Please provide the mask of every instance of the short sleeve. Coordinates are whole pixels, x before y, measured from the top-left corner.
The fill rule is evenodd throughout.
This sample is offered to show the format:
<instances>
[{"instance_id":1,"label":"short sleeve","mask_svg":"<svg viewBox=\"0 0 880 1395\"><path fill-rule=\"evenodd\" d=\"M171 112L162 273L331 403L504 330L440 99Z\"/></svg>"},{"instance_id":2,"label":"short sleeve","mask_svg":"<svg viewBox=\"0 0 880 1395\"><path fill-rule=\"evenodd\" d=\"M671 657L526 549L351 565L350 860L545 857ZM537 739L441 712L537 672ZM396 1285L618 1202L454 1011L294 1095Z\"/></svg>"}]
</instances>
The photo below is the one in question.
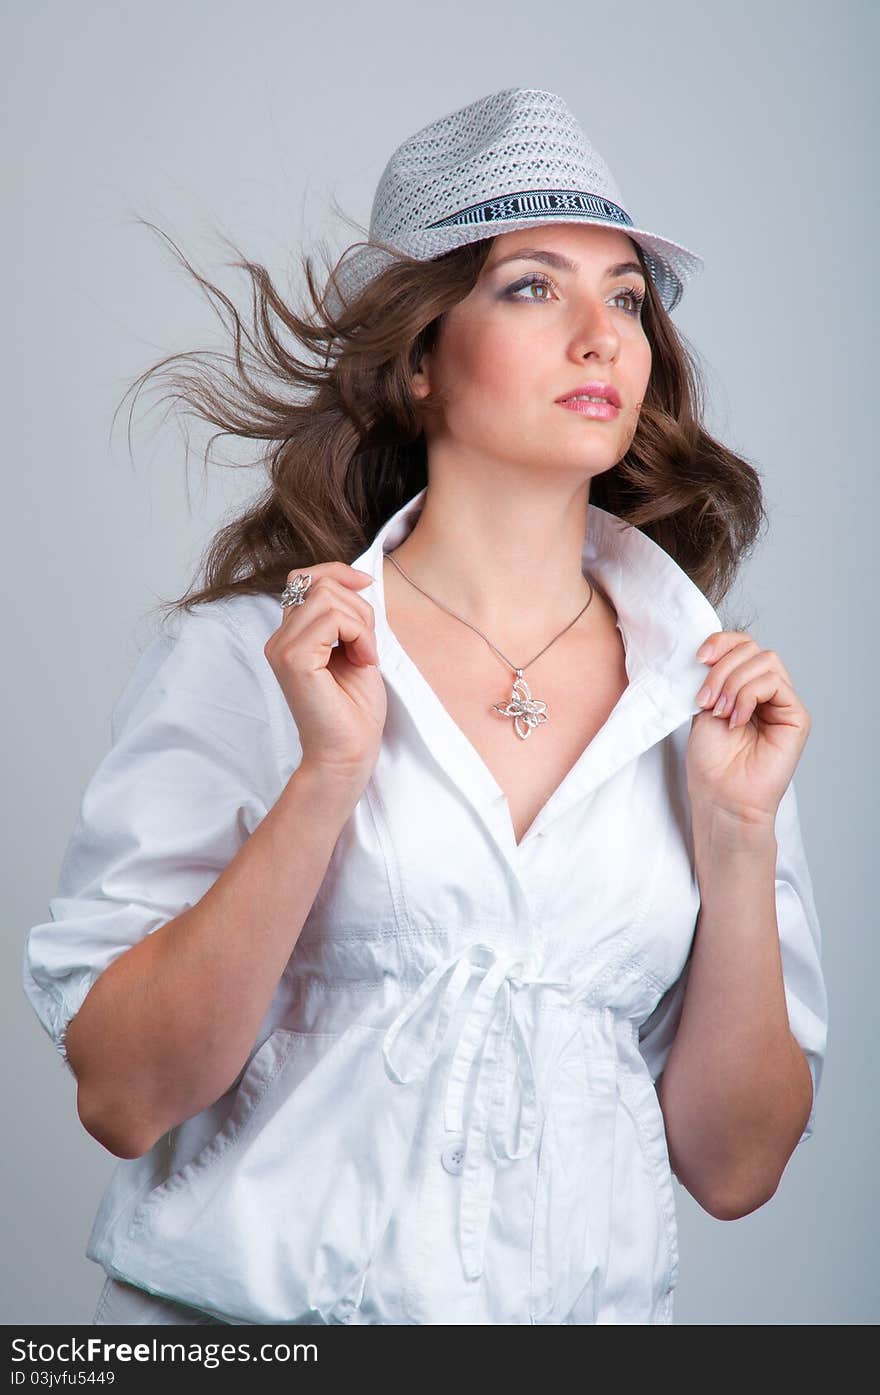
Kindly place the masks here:
<instances>
[{"instance_id":1,"label":"short sleeve","mask_svg":"<svg viewBox=\"0 0 880 1395\"><path fill-rule=\"evenodd\" d=\"M811 1073L813 1088L813 1105L799 1143L812 1136L827 1043L828 1004L821 959L822 937L799 819L795 782L791 781L778 807L776 821L777 861L775 879L777 921L786 1001L791 1031L804 1053ZM669 988L640 1029L639 1048L655 1083L664 1069L680 1019L691 962L689 957L678 980Z\"/></svg>"},{"instance_id":2,"label":"short sleeve","mask_svg":"<svg viewBox=\"0 0 880 1395\"><path fill-rule=\"evenodd\" d=\"M660 999L655 1008L639 1029L639 1049L647 1065L653 1081L657 1082L664 1068L675 1037L680 1019L690 970L691 960L689 956L679 977Z\"/></svg>"},{"instance_id":3,"label":"short sleeve","mask_svg":"<svg viewBox=\"0 0 880 1395\"><path fill-rule=\"evenodd\" d=\"M776 832L777 844L776 901L786 1000L792 1033L805 1054L813 1082L813 1104L799 1143L813 1135L817 1103L827 1045L828 1009L826 986L822 966L822 936L800 824L795 784L791 782L777 809Z\"/></svg>"},{"instance_id":4,"label":"short sleeve","mask_svg":"<svg viewBox=\"0 0 880 1395\"><path fill-rule=\"evenodd\" d=\"M48 902L49 920L30 929L24 946L22 980L25 993L68 1068L66 1029L99 975L123 952L198 901L258 825L277 796L277 771L264 691L245 637L217 601L179 612L144 649L110 716L111 746L86 787L62 863L55 896Z\"/></svg>"}]
</instances>

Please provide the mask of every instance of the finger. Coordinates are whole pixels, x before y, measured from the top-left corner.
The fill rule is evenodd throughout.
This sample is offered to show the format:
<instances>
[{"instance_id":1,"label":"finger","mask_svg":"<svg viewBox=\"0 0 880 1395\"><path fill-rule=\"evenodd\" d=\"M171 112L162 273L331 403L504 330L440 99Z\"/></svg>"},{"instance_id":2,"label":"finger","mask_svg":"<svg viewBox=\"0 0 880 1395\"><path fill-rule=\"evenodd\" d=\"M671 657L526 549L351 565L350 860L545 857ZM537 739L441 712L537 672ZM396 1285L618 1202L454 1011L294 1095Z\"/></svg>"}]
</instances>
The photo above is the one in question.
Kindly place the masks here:
<instances>
[{"instance_id":1,"label":"finger","mask_svg":"<svg viewBox=\"0 0 880 1395\"><path fill-rule=\"evenodd\" d=\"M741 645L716 666L707 681L708 696L696 698L703 707L718 716L729 716L733 708L739 691L746 682L768 670L774 670L793 689L793 682L775 652L770 650L760 650L738 663L736 658L744 651Z\"/></svg>"},{"instance_id":2,"label":"finger","mask_svg":"<svg viewBox=\"0 0 880 1395\"><path fill-rule=\"evenodd\" d=\"M725 651L723 656L713 661L702 686L694 699L705 709L719 702L724 686L736 669L749 658L762 652L754 640L734 632L735 638L731 638L725 633Z\"/></svg>"},{"instance_id":3,"label":"finger","mask_svg":"<svg viewBox=\"0 0 880 1395\"><path fill-rule=\"evenodd\" d=\"M357 587L363 587L374 580L372 574L340 561L333 560L325 562L313 563L291 569L285 578L289 582L300 576L310 575L312 579L311 591L320 578L331 578L344 585L351 590Z\"/></svg>"},{"instance_id":4,"label":"finger","mask_svg":"<svg viewBox=\"0 0 880 1395\"><path fill-rule=\"evenodd\" d=\"M354 608L355 597L347 591L341 596L325 585L307 598L305 611L299 606L287 608L297 612L296 617L286 618L277 634L282 642L303 645L311 660L310 668L326 666L329 655L325 652L339 641L345 645L344 655L353 661L368 665L377 662L376 642L373 624Z\"/></svg>"},{"instance_id":5,"label":"finger","mask_svg":"<svg viewBox=\"0 0 880 1395\"><path fill-rule=\"evenodd\" d=\"M337 644L344 658L360 667L379 663L375 637L371 628L365 624L361 616L346 606L335 603L323 614L318 616L304 633L312 646L319 655L322 666L328 662Z\"/></svg>"},{"instance_id":6,"label":"finger","mask_svg":"<svg viewBox=\"0 0 880 1395\"><path fill-rule=\"evenodd\" d=\"M708 636L698 650L697 655L699 660L709 666L714 664L744 640L754 640L749 632L739 631L720 631ZM791 683L791 678L776 651L766 650L765 652L774 657L780 669Z\"/></svg>"},{"instance_id":7,"label":"finger","mask_svg":"<svg viewBox=\"0 0 880 1395\"><path fill-rule=\"evenodd\" d=\"M711 664L723 656L735 645L744 640L752 639L751 635L747 632L731 630L714 632L707 636L697 651L697 657L702 662Z\"/></svg>"},{"instance_id":8,"label":"finger","mask_svg":"<svg viewBox=\"0 0 880 1395\"><path fill-rule=\"evenodd\" d=\"M769 724L790 725L794 724L801 725L806 714L804 708L790 684L777 670L770 668L746 682L739 690L728 721L729 728L741 726L750 720L759 705L761 709L760 720Z\"/></svg>"},{"instance_id":9,"label":"finger","mask_svg":"<svg viewBox=\"0 0 880 1395\"><path fill-rule=\"evenodd\" d=\"M716 702L712 710L713 715L728 719L741 700L743 692L748 690L748 685L764 676L770 669L763 652L759 652L753 659L737 666L728 676L722 685Z\"/></svg>"},{"instance_id":10,"label":"finger","mask_svg":"<svg viewBox=\"0 0 880 1395\"><path fill-rule=\"evenodd\" d=\"M303 605L313 605L319 597L331 596L336 603L345 605L361 615L363 622L371 628L375 625L375 611L373 605L363 597L357 594L347 585L331 574L327 573L319 576L315 579L306 594ZM286 612L301 611L302 606L288 606Z\"/></svg>"}]
</instances>

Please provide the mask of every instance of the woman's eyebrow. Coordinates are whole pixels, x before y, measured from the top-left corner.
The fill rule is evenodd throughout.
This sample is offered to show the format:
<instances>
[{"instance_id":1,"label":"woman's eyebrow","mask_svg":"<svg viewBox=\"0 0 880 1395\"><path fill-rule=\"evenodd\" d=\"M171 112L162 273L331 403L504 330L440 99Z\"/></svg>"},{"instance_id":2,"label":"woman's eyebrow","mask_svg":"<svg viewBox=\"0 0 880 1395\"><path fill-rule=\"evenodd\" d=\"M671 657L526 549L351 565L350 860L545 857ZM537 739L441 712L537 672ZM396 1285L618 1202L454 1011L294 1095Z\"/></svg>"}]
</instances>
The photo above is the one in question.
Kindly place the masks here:
<instances>
[{"instance_id":1,"label":"woman's eyebrow","mask_svg":"<svg viewBox=\"0 0 880 1395\"><path fill-rule=\"evenodd\" d=\"M557 269L577 273L580 269L579 264L562 254L542 249L522 249L497 260L487 270L494 270L498 267L515 260L528 260L541 262ZM635 272L644 278L644 272L638 263L630 261L615 264L606 268L605 277L614 277Z\"/></svg>"}]
</instances>

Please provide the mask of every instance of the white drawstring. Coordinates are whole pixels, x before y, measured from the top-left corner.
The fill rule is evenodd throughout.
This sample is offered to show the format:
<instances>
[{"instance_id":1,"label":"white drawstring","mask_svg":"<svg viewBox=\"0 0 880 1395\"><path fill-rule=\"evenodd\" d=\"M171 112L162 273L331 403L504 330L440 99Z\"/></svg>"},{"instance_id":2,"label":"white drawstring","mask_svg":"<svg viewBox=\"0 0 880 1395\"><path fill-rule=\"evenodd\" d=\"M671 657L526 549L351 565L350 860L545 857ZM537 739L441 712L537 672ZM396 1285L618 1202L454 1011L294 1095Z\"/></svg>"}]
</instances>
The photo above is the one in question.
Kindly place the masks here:
<instances>
[{"instance_id":1,"label":"white drawstring","mask_svg":"<svg viewBox=\"0 0 880 1395\"><path fill-rule=\"evenodd\" d=\"M461 1028L447 1078L444 1106L445 1130L464 1133L464 1100L469 1074L478 1055L477 1078L466 1137L460 1206L460 1240L466 1277L477 1278L481 1273L497 1159L502 1156L511 1160L526 1157L536 1145L539 1121L534 1063L515 1006L514 990L541 983L568 989L572 980L525 976L515 971L524 963L520 957L499 954L492 945L473 943L432 969L387 1030L382 1044L386 1073L399 1084L423 1078L442 1047L456 1007L474 972L483 973ZM401 1035L429 996L436 1001L436 1025L431 1045L419 1061L415 1042ZM518 1137L514 1145L502 1129L509 1115L510 1089L515 1079L520 1088ZM488 953L489 965L473 962L474 951ZM512 1048L514 1070L505 1073L505 1058ZM396 1043L401 1056L397 1066L392 1057ZM447 973L450 981L440 990Z\"/></svg>"}]
</instances>

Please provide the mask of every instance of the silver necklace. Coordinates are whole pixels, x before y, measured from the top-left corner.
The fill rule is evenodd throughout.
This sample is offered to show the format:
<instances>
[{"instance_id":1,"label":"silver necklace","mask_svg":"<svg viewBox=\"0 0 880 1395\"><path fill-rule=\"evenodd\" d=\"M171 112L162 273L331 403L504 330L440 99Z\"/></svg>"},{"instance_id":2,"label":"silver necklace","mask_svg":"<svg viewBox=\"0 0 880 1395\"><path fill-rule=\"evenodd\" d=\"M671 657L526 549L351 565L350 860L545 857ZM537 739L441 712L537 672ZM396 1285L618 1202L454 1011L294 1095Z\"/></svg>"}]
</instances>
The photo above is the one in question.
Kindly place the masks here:
<instances>
[{"instance_id":1,"label":"silver necklace","mask_svg":"<svg viewBox=\"0 0 880 1395\"><path fill-rule=\"evenodd\" d=\"M522 666L516 666L495 646L481 630L431 596L414 582L390 553L384 553L406 580L435 604L479 634L515 673L510 700L506 703L494 703L492 708L502 716L512 718L516 732L520 738L526 739L537 726L549 720L549 709L546 703L532 697L530 689L523 676L524 670L539 659L552 644L572 627L593 601L593 587L587 577L591 597L570 623L557 635L530 661Z\"/></svg>"}]
</instances>

